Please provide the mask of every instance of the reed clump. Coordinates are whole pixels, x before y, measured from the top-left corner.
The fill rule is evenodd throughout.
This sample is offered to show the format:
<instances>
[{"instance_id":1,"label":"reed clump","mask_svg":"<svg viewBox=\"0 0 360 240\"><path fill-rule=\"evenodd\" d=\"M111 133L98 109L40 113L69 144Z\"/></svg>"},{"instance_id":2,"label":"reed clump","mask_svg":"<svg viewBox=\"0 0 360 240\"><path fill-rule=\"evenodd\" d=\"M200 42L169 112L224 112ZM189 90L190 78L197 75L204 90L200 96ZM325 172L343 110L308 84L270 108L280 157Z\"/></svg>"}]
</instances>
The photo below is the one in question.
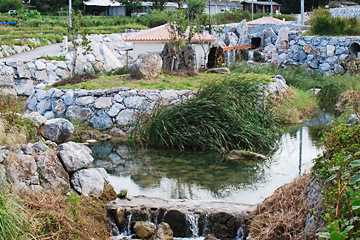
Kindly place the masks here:
<instances>
[{"instance_id":1,"label":"reed clump","mask_svg":"<svg viewBox=\"0 0 360 240\"><path fill-rule=\"evenodd\" d=\"M144 114L133 129L130 135L130 141L133 142L139 141L153 146L185 149L186 148L215 150L221 152L226 152L230 150L239 148L254 151L267 151L274 148L279 137L278 122L271 113L269 104L267 104L265 90L263 83L271 81L269 76L249 74L232 75L220 81L215 81L208 83L197 93L195 97L174 105L158 105L151 114Z\"/></svg>"}]
</instances>

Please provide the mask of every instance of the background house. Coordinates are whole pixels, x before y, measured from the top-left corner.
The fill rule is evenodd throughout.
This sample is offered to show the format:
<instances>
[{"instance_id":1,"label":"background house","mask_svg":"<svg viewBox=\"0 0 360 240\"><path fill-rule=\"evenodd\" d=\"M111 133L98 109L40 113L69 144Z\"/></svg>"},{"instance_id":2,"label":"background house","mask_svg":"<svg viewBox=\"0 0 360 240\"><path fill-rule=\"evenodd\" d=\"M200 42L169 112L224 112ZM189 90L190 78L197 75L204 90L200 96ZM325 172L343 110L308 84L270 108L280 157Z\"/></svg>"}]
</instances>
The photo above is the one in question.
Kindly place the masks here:
<instances>
[{"instance_id":1,"label":"background house","mask_svg":"<svg viewBox=\"0 0 360 240\"><path fill-rule=\"evenodd\" d=\"M126 8L120 3L114 0L115 1L109 0L91 0L83 2L85 12L88 13L95 15L99 15L101 14L113 16L125 16L126 12Z\"/></svg>"},{"instance_id":2,"label":"background house","mask_svg":"<svg viewBox=\"0 0 360 240\"><path fill-rule=\"evenodd\" d=\"M165 24L160 26L146 30L136 34L128 36L125 41L133 43L133 57L134 61L140 53L141 54L148 52L161 52L163 49L166 42L170 41L171 37L169 24ZM196 57L199 68L206 65L205 52L208 52L209 48L209 44L206 44L216 40L216 38L210 35L206 34L196 34L192 39L194 48L196 52Z\"/></svg>"},{"instance_id":3,"label":"background house","mask_svg":"<svg viewBox=\"0 0 360 240\"><path fill-rule=\"evenodd\" d=\"M250 12L252 12L252 5L254 9L253 10L254 13L263 13L267 14L271 13L271 2L269 1L263 1L251 0L242 1L242 3L244 12L246 10ZM282 5L275 2L272 2L273 10L273 14L280 14L281 6Z\"/></svg>"}]
</instances>

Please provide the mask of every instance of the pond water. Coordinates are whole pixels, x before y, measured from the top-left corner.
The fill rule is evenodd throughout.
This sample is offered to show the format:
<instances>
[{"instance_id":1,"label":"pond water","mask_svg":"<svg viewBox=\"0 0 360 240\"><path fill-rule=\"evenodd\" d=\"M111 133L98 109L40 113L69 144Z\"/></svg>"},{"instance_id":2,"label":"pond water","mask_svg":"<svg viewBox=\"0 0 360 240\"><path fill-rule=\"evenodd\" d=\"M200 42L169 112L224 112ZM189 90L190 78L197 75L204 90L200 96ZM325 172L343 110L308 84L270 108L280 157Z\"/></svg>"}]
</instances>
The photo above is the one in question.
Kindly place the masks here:
<instances>
[{"instance_id":1,"label":"pond water","mask_svg":"<svg viewBox=\"0 0 360 240\"><path fill-rule=\"evenodd\" d=\"M100 143L89 146L93 150L94 167L104 167L110 175L110 182L118 193L123 189L127 190L130 196L142 195L170 199L186 199L206 201L220 200L248 204L258 204L266 197L270 195L280 186L291 181L301 174L309 172L313 164L312 160L320 154L322 149L318 134L320 130L309 123L295 126L282 136L278 149L268 160L230 161L224 161L222 155L216 152L188 151L167 150L151 148L129 147L122 144ZM315 125L319 124L316 120Z\"/></svg>"}]
</instances>

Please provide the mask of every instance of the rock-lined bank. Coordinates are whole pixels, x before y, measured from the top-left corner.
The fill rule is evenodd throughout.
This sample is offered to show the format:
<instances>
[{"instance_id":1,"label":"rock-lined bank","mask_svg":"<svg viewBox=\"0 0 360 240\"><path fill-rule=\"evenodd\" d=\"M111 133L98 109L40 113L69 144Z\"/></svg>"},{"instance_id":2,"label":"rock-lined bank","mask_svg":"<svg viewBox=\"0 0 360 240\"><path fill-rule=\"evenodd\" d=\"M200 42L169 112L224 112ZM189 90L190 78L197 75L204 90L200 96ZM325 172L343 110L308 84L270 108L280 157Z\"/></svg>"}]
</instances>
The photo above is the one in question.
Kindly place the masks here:
<instances>
[{"instance_id":1,"label":"rock-lined bank","mask_svg":"<svg viewBox=\"0 0 360 240\"><path fill-rule=\"evenodd\" d=\"M53 88L47 91L41 90L37 90L26 100L25 107L28 112L38 112L43 115L48 119L59 117L65 118L82 122L88 121L90 126L96 129L103 130L114 128L114 131L122 132L128 130L132 125L139 114L145 111L151 112L158 100L166 104L181 101L193 96L196 92L188 90L142 90L132 89L123 87L105 90L61 90Z\"/></svg>"},{"instance_id":2,"label":"rock-lined bank","mask_svg":"<svg viewBox=\"0 0 360 240\"><path fill-rule=\"evenodd\" d=\"M109 183L109 178L104 168L89 168L93 160L90 149L86 146L78 144L73 142L69 142L58 145L54 142L48 140L45 143L41 141L34 143L29 143L16 150L11 151L5 146L0 146L0 186L9 181L11 182L11 189L16 192L30 191L37 192L41 192L45 190L53 192L57 194L68 194L71 190L71 186L79 193L86 196L95 196L99 197L102 195L105 185Z\"/></svg>"}]
</instances>

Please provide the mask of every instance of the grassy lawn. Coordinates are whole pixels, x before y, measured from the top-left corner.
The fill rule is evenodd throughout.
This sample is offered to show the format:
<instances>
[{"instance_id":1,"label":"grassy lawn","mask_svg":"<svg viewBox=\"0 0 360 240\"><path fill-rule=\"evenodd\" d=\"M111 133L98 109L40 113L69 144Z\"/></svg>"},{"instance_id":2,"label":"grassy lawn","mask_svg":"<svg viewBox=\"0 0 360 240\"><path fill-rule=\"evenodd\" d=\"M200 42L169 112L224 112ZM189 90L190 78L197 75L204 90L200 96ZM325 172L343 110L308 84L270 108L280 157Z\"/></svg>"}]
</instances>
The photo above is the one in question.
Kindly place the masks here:
<instances>
[{"instance_id":1,"label":"grassy lawn","mask_svg":"<svg viewBox=\"0 0 360 240\"><path fill-rule=\"evenodd\" d=\"M92 80L72 85L68 85L61 87L57 87L60 89L85 89L89 90L104 89L110 89L116 87L127 87L135 89L167 89L184 90L182 89L196 90L200 88L203 83L212 81L221 80L224 78L224 75L203 73L201 73L197 76L193 77L180 77L164 74L160 76L155 78L137 80L129 78L129 75L102 76L97 79Z\"/></svg>"}]
</instances>

